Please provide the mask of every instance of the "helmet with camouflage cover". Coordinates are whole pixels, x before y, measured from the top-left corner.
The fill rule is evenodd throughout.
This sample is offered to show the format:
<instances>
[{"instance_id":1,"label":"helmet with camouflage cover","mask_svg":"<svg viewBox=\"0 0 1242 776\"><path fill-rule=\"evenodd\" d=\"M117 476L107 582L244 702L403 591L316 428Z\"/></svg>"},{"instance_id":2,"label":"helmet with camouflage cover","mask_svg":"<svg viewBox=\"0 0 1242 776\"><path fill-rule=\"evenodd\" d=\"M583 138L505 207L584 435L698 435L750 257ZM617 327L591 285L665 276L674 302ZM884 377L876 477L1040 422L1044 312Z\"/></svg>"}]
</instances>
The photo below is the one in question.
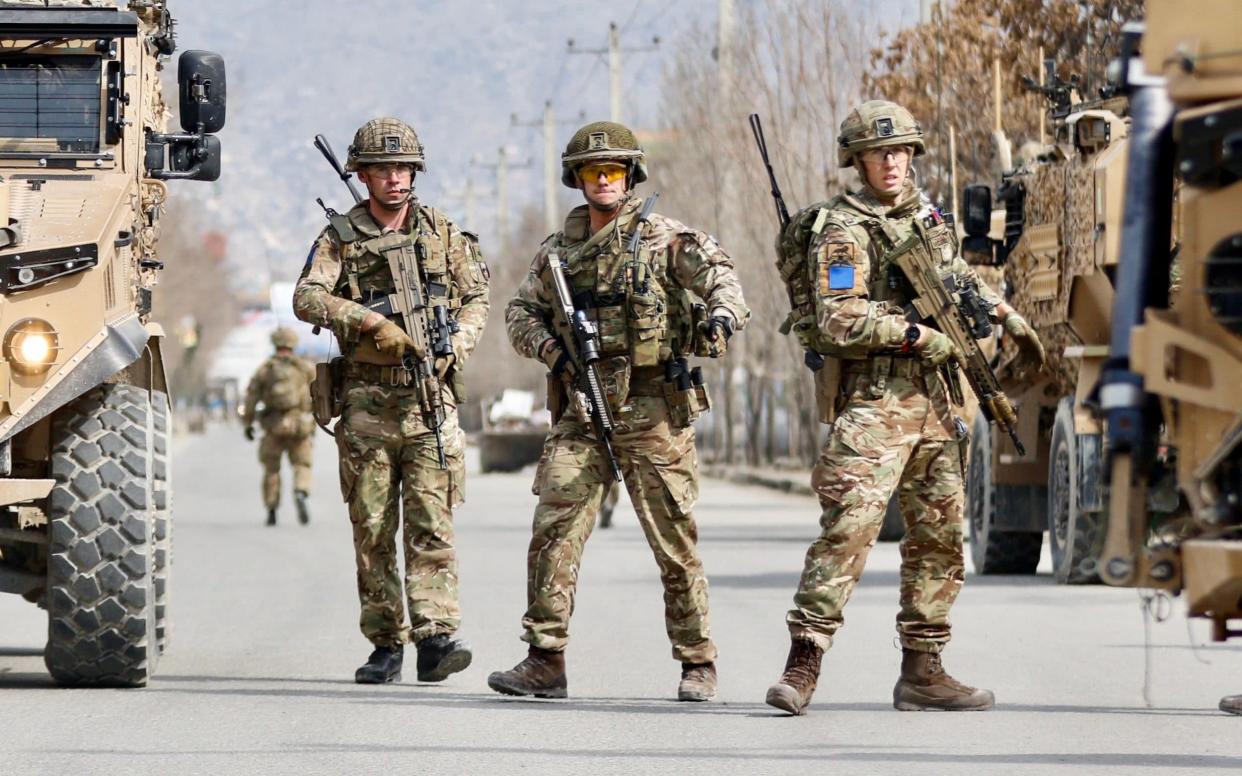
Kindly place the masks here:
<instances>
[{"instance_id":1,"label":"helmet with camouflage cover","mask_svg":"<svg viewBox=\"0 0 1242 776\"><path fill-rule=\"evenodd\" d=\"M858 106L850 112L841 124L838 139L838 161L840 167L850 167L858 153L869 149L897 145L913 146L915 157L925 152L923 129L907 109L891 101L871 100Z\"/></svg>"},{"instance_id":2,"label":"helmet with camouflage cover","mask_svg":"<svg viewBox=\"0 0 1242 776\"><path fill-rule=\"evenodd\" d=\"M349 148L345 167L347 171L357 171L362 165L381 163L410 163L417 172L425 169L424 150L413 128L399 119L388 117L382 117L368 121L358 129Z\"/></svg>"},{"instance_id":3,"label":"helmet with camouflage cover","mask_svg":"<svg viewBox=\"0 0 1242 776\"><path fill-rule=\"evenodd\" d=\"M644 153L633 132L622 124L608 121L600 121L585 125L574 134L562 155L562 182L566 187L579 188L577 169L587 164L610 161L622 163L630 167L629 186L644 182L648 177Z\"/></svg>"},{"instance_id":4,"label":"helmet with camouflage cover","mask_svg":"<svg viewBox=\"0 0 1242 776\"><path fill-rule=\"evenodd\" d=\"M298 335L293 329L286 327L278 327L271 335L271 342L277 348L283 348L294 349L298 343Z\"/></svg>"}]
</instances>

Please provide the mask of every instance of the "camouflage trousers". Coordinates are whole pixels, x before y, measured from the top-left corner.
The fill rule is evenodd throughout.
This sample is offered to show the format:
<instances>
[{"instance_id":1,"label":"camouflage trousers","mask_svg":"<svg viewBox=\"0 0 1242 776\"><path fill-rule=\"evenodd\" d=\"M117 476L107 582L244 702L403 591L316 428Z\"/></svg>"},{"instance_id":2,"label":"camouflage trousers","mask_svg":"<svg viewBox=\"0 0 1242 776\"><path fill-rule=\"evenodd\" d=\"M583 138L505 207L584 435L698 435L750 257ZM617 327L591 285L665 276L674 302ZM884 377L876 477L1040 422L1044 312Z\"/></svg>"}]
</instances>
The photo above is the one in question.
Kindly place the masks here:
<instances>
[{"instance_id":1,"label":"camouflage trousers","mask_svg":"<svg viewBox=\"0 0 1242 776\"><path fill-rule=\"evenodd\" d=\"M693 427L672 428L667 404L662 397L633 397L617 415L614 448L639 522L656 559L664 589L666 631L671 642L673 657L681 662L700 663L715 661L716 649L710 636L707 581L697 551L697 528L691 512L698 496L697 461ZM523 618L524 640L541 649L562 651L569 641L568 624L574 608L577 579L581 557L612 476L603 448L593 438L587 426L567 415L552 430L546 442L533 489L539 497L528 554L528 608Z\"/></svg>"},{"instance_id":2,"label":"camouflage trousers","mask_svg":"<svg viewBox=\"0 0 1242 776\"><path fill-rule=\"evenodd\" d=\"M377 646L393 646L410 641L417 643L432 635L454 633L460 625L457 564L451 510L463 500L464 470L464 445L451 395L445 392L447 418L441 429L447 470L439 466L434 432L425 424L412 387L392 387L351 380L345 384L343 416L336 426L342 494L349 508L357 565L357 584L361 607L360 627L365 637ZM399 520L402 528L404 580L398 570L396 536ZM406 626L404 605L408 606L409 622Z\"/></svg>"},{"instance_id":3,"label":"camouflage trousers","mask_svg":"<svg viewBox=\"0 0 1242 776\"><path fill-rule=\"evenodd\" d=\"M895 490L907 529L901 544L900 601L897 628L902 647L927 652L939 652L950 637L949 611L964 581L962 522L964 502L963 454L967 440L958 438L942 381L937 376L885 377L882 382L869 375L850 375L847 383L846 400L811 476L822 507L821 534L807 552L803 574L787 622L792 637L810 638L826 650L843 622L843 609L862 573L868 553L875 544L889 500Z\"/></svg>"},{"instance_id":4,"label":"camouflage trousers","mask_svg":"<svg viewBox=\"0 0 1242 776\"><path fill-rule=\"evenodd\" d=\"M281 494L281 460L286 454L293 469L294 490L309 493L311 482L311 473L313 436L285 436L267 433L261 439L258 451L258 457L263 466L262 494L265 508L274 509L279 506Z\"/></svg>"}]
</instances>

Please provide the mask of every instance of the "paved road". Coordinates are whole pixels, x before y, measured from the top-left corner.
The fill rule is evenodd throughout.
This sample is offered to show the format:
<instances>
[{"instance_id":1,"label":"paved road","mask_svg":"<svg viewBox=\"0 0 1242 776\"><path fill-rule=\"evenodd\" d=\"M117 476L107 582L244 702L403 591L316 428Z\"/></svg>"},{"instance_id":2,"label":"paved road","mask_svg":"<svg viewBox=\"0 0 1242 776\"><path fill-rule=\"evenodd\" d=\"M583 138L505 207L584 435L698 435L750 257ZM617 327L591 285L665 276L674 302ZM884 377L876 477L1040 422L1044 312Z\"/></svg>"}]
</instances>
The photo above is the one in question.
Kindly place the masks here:
<instances>
[{"instance_id":1,"label":"paved road","mask_svg":"<svg viewBox=\"0 0 1242 776\"><path fill-rule=\"evenodd\" d=\"M1237 773L1242 766L1242 719L1214 711L1220 694L1242 691L1242 648L1205 644L1206 628L1197 622L1189 632L1178 605L1167 622L1152 626L1152 648L1145 651L1143 618L1133 590L1056 588L1048 578L971 578L954 612L956 639L945 662L962 679L995 689L999 707L987 714L914 714L893 712L889 701L901 653L893 646L898 558L896 546L877 547L825 670L810 716L785 718L762 704L765 688L780 673L788 643L782 622L818 512L808 499L710 481L698 510L720 656L721 697L713 704L692 706L671 701L679 673L664 638L657 571L631 512L619 508L616 528L594 535L586 554L569 658L570 701L504 699L485 688L486 673L513 665L525 652L517 637L524 598L524 557L532 505L528 474L473 477L467 503L457 516L466 635L475 644L475 665L442 685L356 686L351 673L370 651L358 632L349 530L336 490L332 449L318 444L313 525L262 527L254 452L233 426L178 440L173 642L155 682L143 691L70 691L50 687L39 656L46 624L40 612L11 596L0 597L0 774L303 774L572 772L577 773L883 773L956 774ZM1151 660L1151 708L1142 699L1144 665Z\"/></svg>"}]
</instances>

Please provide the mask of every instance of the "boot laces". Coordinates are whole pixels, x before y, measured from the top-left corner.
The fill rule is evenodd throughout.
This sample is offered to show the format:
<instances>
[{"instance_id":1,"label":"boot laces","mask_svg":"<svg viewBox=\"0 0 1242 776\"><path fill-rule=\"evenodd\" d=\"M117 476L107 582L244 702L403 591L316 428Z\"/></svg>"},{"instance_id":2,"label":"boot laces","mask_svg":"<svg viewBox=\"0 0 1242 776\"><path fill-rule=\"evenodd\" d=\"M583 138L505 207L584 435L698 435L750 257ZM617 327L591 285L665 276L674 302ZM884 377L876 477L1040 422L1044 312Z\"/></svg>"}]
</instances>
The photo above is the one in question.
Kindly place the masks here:
<instances>
[{"instance_id":1,"label":"boot laces","mask_svg":"<svg viewBox=\"0 0 1242 776\"><path fill-rule=\"evenodd\" d=\"M814 686L819 678L815 658L818 651L812 643L797 641L787 662L782 680L787 682L805 686Z\"/></svg>"}]
</instances>

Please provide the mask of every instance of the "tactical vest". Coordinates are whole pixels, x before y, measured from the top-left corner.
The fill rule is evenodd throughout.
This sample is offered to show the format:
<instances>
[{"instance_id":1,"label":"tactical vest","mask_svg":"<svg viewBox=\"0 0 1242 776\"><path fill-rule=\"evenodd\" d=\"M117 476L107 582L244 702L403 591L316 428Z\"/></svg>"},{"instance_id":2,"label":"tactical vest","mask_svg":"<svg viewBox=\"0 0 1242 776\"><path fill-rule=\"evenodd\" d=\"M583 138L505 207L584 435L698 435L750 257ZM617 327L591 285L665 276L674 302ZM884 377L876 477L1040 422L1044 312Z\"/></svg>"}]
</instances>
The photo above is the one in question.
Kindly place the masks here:
<instances>
[{"instance_id":1,"label":"tactical vest","mask_svg":"<svg viewBox=\"0 0 1242 776\"><path fill-rule=\"evenodd\" d=\"M659 365L678 355L692 355L696 296L675 285L667 286L669 252L665 246L653 246L649 240L641 240L636 254L627 250L635 226L593 245L590 240L566 246L562 238L557 248L566 264L566 272L576 310L586 311L590 319L598 325L601 356L606 358L627 356L632 367L647 367ZM554 319L556 331L563 339L569 336L557 315Z\"/></svg>"},{"instance_id":2,"label":"tactical vest","mask_svg":"<svg viewBox=\"0 0 1242 776\"><path fill-rule=\"evenodd\" d=\"M330 216L330 223L340 242L342 270L333 294L351 300L383 314L405 328L405 323L388 305L387 298L396 290L389 267L389 255L406 253L414 256L420 269L426 303L429 307L445 305L454 319L461 306L460 293L453 282L448 266L449 226L447 220L431 208L417 206L414 226L409 234L397 232L371 237L362 232L353 219L365 210Z\"/></svg>"},{"instance_id":3,"label":"tactical vest","mask_svg":"<svg viewBox=\"0 0 1242 776\"><path fill-rule=\"evenodd\" d=\"M892 262L891 250L911 234L912 228L900 223L908 218L888 219L858 210L842 195L831 200L815 204L796 213L778 237L776 246L778 271L786 287L791 311L779 328L782 334L793 333L803 348L827 356L844 359L865 359L869 354L861 348L842 348L823 335L819 327L815 307L816 294L815 267L811 266L810 245L813 237L832 224L848 232L860 247L871 247L871 276L868 280L868 292L871 302L887 302L900 309L910 298L908 287ZM951 219L943 218L931 205L925 205L913 218L921 219L926 236L932 247L940 251L942 263L948 265L957 254L957 241Z\"/></svg>"}]
</instances>

